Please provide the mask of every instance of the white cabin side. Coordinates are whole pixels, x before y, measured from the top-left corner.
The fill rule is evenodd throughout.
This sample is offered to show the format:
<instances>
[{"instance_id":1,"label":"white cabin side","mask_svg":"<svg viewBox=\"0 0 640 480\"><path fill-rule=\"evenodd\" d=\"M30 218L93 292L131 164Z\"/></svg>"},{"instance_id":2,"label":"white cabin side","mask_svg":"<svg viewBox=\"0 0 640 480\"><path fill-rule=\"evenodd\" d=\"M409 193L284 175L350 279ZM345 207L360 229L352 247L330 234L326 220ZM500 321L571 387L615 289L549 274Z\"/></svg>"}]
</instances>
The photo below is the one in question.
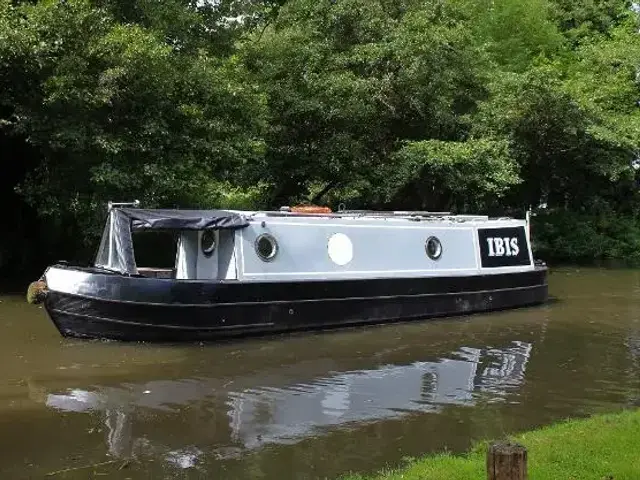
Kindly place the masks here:
<instances>
[{"instance_id":1,"label":"white cabin side","mask_svg":"<svg viewBox=\"0 0 640 480\"><path fill-rule=\"evenodd\" d=\"M210 230L208 231L181 231L178 241L176 259L175 278L185 280L191 279L214 280L237 280L238 278L235 242L235 232L226 230Z\"/></svg>"},{"instance_id":2,"label":"white cabin side","mask_svg":"<svg viewBox=\"0 0 640 480\"><path fill-rule=\"evenodd\" d=\"M181 232L176 261L176 279L259 281L280 281L451 276L462 276L526 271L535 269L529 238L528 226L525 220L507 219L490 220L485 217L456 217L414 220L404 218L382 217L271 216L258 212L250 217L250 225L245 228L210 232ZM213 242L216 246L208 252Z\"/></svg>"}]
</instances>

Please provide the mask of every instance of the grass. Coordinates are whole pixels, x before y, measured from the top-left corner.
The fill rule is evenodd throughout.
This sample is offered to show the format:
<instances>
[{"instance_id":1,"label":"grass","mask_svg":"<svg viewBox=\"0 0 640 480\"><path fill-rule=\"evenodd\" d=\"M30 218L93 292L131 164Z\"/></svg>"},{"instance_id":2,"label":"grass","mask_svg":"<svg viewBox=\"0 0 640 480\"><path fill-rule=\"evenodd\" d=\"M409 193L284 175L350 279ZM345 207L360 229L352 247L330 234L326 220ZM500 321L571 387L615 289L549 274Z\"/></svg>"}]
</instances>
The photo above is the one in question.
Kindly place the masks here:
<instances>
[{"instance_id":1,"label":"grass","mask_svg":"<svg viewBox=\"0 0 640 480\"><path fill-rule=\"evenodd\" d=\"M571 420L514 436L507 439L524 445L528 452L529 480L640 480L640 410L627 410L619 413L598 415L585 419ZM485 458L487 443L476 445L468 454L457 456L446 454L437 455L415 460L405 468L381 473L374 476L350 475L342 480L486 480Z\"/></svg>"}]
</instances>

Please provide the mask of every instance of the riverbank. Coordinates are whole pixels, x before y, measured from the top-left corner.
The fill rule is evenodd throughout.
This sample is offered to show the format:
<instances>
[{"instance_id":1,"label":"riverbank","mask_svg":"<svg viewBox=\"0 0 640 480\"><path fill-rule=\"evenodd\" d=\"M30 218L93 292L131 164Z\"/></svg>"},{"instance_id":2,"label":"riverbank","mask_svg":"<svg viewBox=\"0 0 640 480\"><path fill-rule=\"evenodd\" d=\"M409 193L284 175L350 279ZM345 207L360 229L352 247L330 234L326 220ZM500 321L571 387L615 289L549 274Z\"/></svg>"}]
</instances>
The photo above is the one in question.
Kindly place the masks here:
<instances>
[{"instance_id":1,"label":"riverbank","mask_svg":"<svg viewBox=\"0 0 640 480\"><path fill-rule=\"evenodd\" d=\"M640 408L613 414L597 415L586 419L570 420L508 438L525 446L528 451L529 476L532 480L595 479L629 480L640 478ZM485 458L487 442L478 445L467 454L460 456L445 454L418 459L405 468L394 471L383 472L375 476L347 476L342 480L441 480L445 479L468 480L482 480L486 478Z\"/></svg>"}]
</instances>

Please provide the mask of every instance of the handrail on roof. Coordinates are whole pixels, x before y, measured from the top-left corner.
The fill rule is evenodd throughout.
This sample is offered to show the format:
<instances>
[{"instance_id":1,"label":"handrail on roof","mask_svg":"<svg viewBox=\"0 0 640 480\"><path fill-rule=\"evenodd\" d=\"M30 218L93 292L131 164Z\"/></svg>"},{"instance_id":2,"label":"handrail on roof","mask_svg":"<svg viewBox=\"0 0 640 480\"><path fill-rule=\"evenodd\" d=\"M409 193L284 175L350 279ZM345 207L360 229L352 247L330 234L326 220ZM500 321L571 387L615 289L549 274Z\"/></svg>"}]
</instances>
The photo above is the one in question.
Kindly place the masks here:
<instances>
[{"instance_id":1,"label":"handrail on roof","mask_svg":"<svg viewBox=\"0 0 640 480\"><path fill-rule=\"evenodd\" d=\"M331 218L335 219L344 218L356 218L363 219L367 218L384 220L387 219L403 219L411 221L444 221L444 220L461 222L470 221L486 221L490 218L486 215L475 215L453 214L446 212L428 212L420 211L410 212L391 211L387 212L373 211L366 211L341 211L329 213L307 213L280 211L259 211L253 212L247 217L254 220L262 215L269 217L280 217L299 218L303 217L322 218Z\"/></svg>"}]
</instances>

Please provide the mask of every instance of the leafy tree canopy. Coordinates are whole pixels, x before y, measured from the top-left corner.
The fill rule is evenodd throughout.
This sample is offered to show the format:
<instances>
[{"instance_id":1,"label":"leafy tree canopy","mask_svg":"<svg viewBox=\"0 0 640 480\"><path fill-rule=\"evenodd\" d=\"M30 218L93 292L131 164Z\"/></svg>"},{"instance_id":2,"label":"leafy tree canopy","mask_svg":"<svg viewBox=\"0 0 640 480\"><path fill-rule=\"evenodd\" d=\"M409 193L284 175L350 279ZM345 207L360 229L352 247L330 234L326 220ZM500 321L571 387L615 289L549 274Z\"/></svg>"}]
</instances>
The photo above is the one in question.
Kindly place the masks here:
<instances>
[{"instance_id":1,"label":"leafy tree canopy","mask_svg":"<svg viewBox=\"0 0 640 480\"><path fill-rule=\"evenodd\" d=\"M638 15L627 0L279 0L0 0L0 144L18 174L1 177L1 197L22 203L15 216L16 225L32 224L32 234L16 227L20 235L37 238L40 225L50 225L50 251L60 252L60 244L75 252L76 240L93 243L107 199L139 199L148 206L270 207L308 201L358 208L417 208L465 211L520 209L545 203L553 210L593 215L604 212L635 216L639 213L637 165L640 148L640 41ZM8 244L0 244L0 269L7 255Z\"/></svg>"}]
</instances>

